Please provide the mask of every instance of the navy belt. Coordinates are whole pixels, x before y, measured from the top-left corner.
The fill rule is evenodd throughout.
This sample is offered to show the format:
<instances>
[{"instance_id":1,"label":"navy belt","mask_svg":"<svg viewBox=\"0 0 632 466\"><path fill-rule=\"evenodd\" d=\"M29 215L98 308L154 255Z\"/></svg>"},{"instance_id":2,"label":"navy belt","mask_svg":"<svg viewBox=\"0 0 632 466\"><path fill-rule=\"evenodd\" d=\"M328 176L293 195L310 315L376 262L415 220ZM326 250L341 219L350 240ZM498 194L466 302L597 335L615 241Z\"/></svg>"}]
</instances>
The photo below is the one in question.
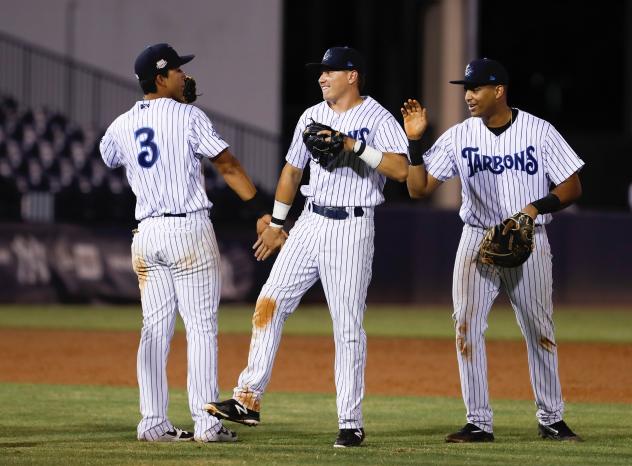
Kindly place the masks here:
<instances>
[{"instance_id":1,"label":"navy belt","mask_svg":"<svg viewBox=\"0 0 632 466\"><path fill-rule=\"evenodd\" d=\"M192 212L190 213L166 213L161 216L164 217L177 217L181 218L189 216L194 214L198 212ZM210 217L210 210L208 210L207 212L208 214L209 219Z\"/></svg>"},{"instance_id":2,"label":"navy belt","mask_svg":"<svg viewBox=\"0 0 632 466\"><path fill-rule=\"evenodd\" d=\"M364 214L364 209L361 207L336 207L320 206L310 202L309 205L310 210L315 213L330 219L345 219L349 217L349 210L352 210L354 217L362 217Z\"/></svg>"}]
</instances>

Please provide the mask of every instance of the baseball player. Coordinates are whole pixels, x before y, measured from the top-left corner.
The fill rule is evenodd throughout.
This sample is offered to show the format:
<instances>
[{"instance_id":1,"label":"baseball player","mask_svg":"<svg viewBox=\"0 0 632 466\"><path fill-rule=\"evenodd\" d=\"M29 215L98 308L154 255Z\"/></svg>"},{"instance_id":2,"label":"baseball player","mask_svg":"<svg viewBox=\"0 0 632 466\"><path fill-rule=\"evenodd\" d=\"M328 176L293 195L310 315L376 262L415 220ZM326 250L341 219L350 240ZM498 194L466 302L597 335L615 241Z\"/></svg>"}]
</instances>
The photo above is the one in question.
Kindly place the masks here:
<instances>
[{"instance_id":1,"label":"baseball player","mask_svg":"<svg viewBox=\"0 0 632 466\"><path fill-rule=\"evenodd\" d=\"M366 306L365 299L370 280L374 247L374 208L384 201L383 188L387 177L403 182L406 178L408 167L406 137L401 127L392 115L371 97L360 95L365 71L363 58L354 48L334 47L327 50L321 62L306 65L320 71L319 81L324 101L307 109L299 119L277 187L271 223L258 241L257 258L264 259L274 250L282 236L282 228L300 183L303 170L309 163L311 181L300 189L306 197L305 207L274 264L269 277L259 295L253 319L253 328L248 364L239 377L231 400L206 404L206 409L217 417L253 426L259 423L262 397L269 381L284 322L297 307L301 298L319 278L322 282L333 323L335 346L335 378L339 432L333 447L358 447L365 437L361 405L364 393L364 374L366 359L366 335L362 324ZM304 133L313 120L331 127L321 133L325 139L340 137L345 149L332 166L326 167L318 163L304 142Z\"/></svg>"},{"instance_id":2,"label":"baseball player","mask_svg":"<svg viewBox=\"0 0 632 466\"><path fill-rule=\"evenodd\" d=\"M203 111L187 103L195 99L195 87L180 67L193 59L193 55L180 56L170 45L162 43L145 48L135 60L135 73L145 96L110 125L100 143L102 158L109 168L124 166L131 187L137 199L135 216L139 223L132 242L133 267L138 277L141 296L143 323L137 359L137 370L142 418L137 428L137 439L145 441L184 441L215 442L236 441L236 435L202 409L204 402L218 396L217 373L217 311L220 294L220 260L218 247L209 214L212 204L205 193L201 165L201 157L208 157L231 188L257 212L262 211L262 201L253 184ZM189 404L195 432L187 432L173 426L167 417L168 401L166 364L177 311L185 323L188 346L188 387Z\"/></svg>"},{"instance_id":3,"label":"baseball player","mask_svg":"<svg viewBox=\"0 0 632 466\"><path fill-rule=\"evenodd\" d=\"M485 58L474 60L466 66L464 79L449 82L464 85L466 103L472 117L448 129L424 155L419 148L419 140L427 127L426 110L415 100L408 100L401 109L410 146L411 165L407 182L411 198L429 196L443 181L459 175L462 185L462 202L460 213L464 226L454 265L453 293L457 356L467 423L461 430L445 437L447 442L465 442L494 441L492 411L489 403L484 333L490 308L501 290L507 292L527 345L530 377L536 401L539 434L544 438L560 440L580 440L563 420L564 406L558 373L558 361L552 316L552 258L545 227L552 219L551 213L569 205L581 196L581 184L577 173L584 163L551 124L524 111L509 107L507 103L508 73L499 62ZM487 230L520 210L535 220L534 249L527 261L514 269L481 263L477 251Z\"/></svg>"}]
</instances>

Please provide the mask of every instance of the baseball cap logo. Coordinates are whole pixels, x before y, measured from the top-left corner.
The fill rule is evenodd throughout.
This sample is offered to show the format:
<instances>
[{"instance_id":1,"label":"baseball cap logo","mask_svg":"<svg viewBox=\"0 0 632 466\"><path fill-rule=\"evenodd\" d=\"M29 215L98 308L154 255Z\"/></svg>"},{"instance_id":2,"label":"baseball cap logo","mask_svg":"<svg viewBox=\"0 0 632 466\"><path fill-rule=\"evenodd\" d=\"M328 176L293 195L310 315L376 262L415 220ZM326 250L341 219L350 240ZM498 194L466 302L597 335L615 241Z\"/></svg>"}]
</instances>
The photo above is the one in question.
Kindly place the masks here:
<instances>
[{"instance_id":1,"label":"baseball cap logo","mask_svg":"<svg viewBox=\"0 0 632 466\"><path fill-rule=\"evenodd\" d=\"M322 61L325 62L332 58L332 52L331 50L327 50L324 56Z\"/></svg>"},{"instance_id":2,"label":"baseball cap logo","mask_svg":"<svg viewBox=\"0 0 632 466\"><path fill-rule=\"evenodd\" d=\"M164 59L162 59L156 62L156 68L158 69L162 69L166 67L167 65L167 61Z\"/></svg>"},{"instance_id":3,"label":"baseball cap logo","mask_svg":"<svg viewBox=\"0 0 632 466\"><path fill-rule=\"evenodd\" d=\"M472 76L473 72L473 70L470 64L468 64L465 69L465 76L468 78Z\"/></svg>"}]
</instances>

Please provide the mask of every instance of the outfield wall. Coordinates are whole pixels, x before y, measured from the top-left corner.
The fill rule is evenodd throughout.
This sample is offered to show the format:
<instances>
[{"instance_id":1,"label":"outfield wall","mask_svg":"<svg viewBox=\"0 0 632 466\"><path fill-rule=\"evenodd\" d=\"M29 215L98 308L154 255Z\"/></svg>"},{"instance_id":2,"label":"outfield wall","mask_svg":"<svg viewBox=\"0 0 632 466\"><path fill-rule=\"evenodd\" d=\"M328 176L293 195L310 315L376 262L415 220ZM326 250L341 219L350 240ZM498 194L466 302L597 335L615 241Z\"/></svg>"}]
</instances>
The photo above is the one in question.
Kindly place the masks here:
<instances>
[{"instance_id":1,"label":"outfield wall","mask_svg":"<svg viewBox=\"0 0 632 466\"><path fill-rule=\"evenodd\" d=\"M131 268L130 246L131 232L127 229L48 224L1 224L0 229L0 302L132 302L138 300L139 294L136 278ZM422 210L408 206L391 207L376 212L376 248L369 302L430 304L450 302L452 270L462 224L455 211ZM628 238L632 227L632 216L625 214L588 213L576 214L561 213L547 229L554 257L554 296L557 303L582 304L632 305L632 241ZM250 247L254 239L254 232L247 229L230 229L218 228L217 232L222 258L222 300L227 301L254 301L270 270L272 262L258 263L253 259ZM304 302L322 302L324 297L319 285L315 287L304 298Z\"/></svg>"}]
</instances>

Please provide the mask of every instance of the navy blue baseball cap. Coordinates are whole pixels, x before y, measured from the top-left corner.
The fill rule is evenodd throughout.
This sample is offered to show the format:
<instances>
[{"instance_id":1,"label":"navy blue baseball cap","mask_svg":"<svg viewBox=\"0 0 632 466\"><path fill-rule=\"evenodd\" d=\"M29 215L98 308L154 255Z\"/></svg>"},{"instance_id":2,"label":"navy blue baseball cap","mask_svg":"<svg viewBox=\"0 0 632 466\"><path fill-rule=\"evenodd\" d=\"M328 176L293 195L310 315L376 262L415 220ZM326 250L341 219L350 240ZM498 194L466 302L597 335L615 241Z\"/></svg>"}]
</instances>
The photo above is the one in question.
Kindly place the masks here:
<instances>
[{"instance_id":1,"label":"navy blue baseball cap","mask_svg":"<svg viewBox=\"0 0 632 466\"><path fill-rule=\"evenodd\" d=\"M363 73L365 69L365 61L361 54L356 50L350 47L333 47L328 49L325 53L320 63L309 63L305 66L311 69L326 70L356 70L361 73Z\"/></svg>"},{"instance_id":2,"label":"navy blue baseball cap","mask_svg":"<svg viewBox=\"0 0 632 466\"><path fill-rule=\"evenodd\" d=\"M134 67L137 79L144 80L152 78L160 71L166 69L175 69L186 63L190 62L196 55L189 55L179 56L177 52L167 43L159 43L145 48L136 59Z\"/></svg>"},{"instance_id":3,"label":"navy blue baseball cap","mask_svg":"<svg viewBox=\"0 0 632 466\"><path fill-rule=\"evenodd\" d=\"M448 81L452 84L471 85L493 85L508 84L509 80L509 76L504 66L497 61L486 58L476 59L470 62L465 69L465 75L463 80Z\"/></svg>"}]
</instances>

